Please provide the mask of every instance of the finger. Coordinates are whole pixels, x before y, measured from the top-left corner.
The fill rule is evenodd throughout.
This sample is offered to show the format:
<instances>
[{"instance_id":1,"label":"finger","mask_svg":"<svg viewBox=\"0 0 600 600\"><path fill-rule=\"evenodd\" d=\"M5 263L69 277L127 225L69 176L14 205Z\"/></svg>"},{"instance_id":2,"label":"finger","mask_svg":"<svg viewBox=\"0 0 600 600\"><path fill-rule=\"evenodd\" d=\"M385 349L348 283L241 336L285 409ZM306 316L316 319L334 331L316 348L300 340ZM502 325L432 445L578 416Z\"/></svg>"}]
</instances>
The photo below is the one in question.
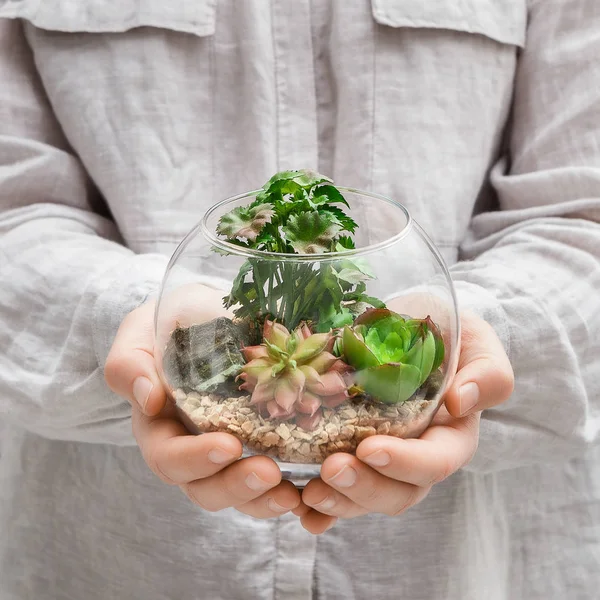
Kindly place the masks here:
<instances>
[{"instance_id":1,"label":"finger","mask_svg":"<svg viewBox=\"0 0 600 600\"><path fill-rule=\"evenodd\" d=\"M283 481L268 492L246 503L236 507L238 511L256 518L263 519L274 518L293 510L300 506L301 502L300 495L296 487L290 481Z\"/></svg>"},{"instance_id":2,"label":"finger","mask_svg":"<svg viewBox=\"0 0 600 600\"><path fill-rule=\"evenodd\" d=\"M388 436L373 436L366 439L357 447L356 457L384 476L395 480L422 487L428 487L445 479L469 462L477 450L479 427L479 413L460 419L450 417L447 425L433 425L419 439L399 439Z\"/></svg>"},{"instance_id":3,"label":"finger","mask_svg":"<svg viewBox=\"0 0 600 600\"><path fill-rule=\"evenodd\" d=\"M327 458L321 467L321 477L325 483L369 512L375 512L395 516L421 501L429 493L429 488L423 488L388 478L363 463L354 456L338 453ZM338 514L338 509L334 506L329 510L330 514L336 514L341 517L346 517L341 509Z\"/></svg>"},{"instance_id":4,"label":"finger","mask_svg":"<svg viewBox=\"0 0 600 600\"><path fill-rule=\"evenodd\" d=\"M302 501L302 494L301 496L301 500L299 504L296 508L293 509L292 513L300 518L304 516L306 514L312 509L308 506Z\"/></svg>"},{"instance_id":5,"label":"finger","mask_svg":"<svg viewBox=\"0 0 600 600\"><path fill-rule=\"evenodd\" d=\"M320 478L310 481L307 485L302 495L303 502L309 507L320 513L336 517L353 518L367 514L369 510L357 504L341 493L323 482Z\"/></svg>"},{"instance_id":6,"label":"finger","mask_svg":"<svg viewBox=\"0 0 600 600\"><path fill-rule=\"evenodd\" d=\"M461 349L457 373L445 396L445 403L449 413L456 417L465 416L497 405L507 400L512 393L514 386L514 374L505 350L492 327L474 314L466 312L461 317Z\"/></svg>"},{"instance_id":7,"label":"finger","mask_svg":"<svg viewBox=\"0 0 600 600\"><path fill-rule=\"evenodd\" d=\"M164 410L159 417L149 417L143 414L134 405L132 415L132 426L133 432L145 460L153 472L164 481L171 484L182 484L213 475L240 458L242 454L242 445L238 439L226 433L208 433L196 436L187 434L185 427L173 417L174 412L170 407Z\"/></svg>"},{"instance_id":8,"label":"finger","mask_svg":"<svg viewBox=\"0 0 600 600\"><path fill-rule=\"evenodd\" d=\"M211 512L217 511L230 507L239 507L262 495L279 484L281 480L281 472L274 461L264 456L256 456L237 461L211 477L197 480L181 486L183 490L190 499L204 509Z\"/></svg>"},{"instance_id":9,"label":"finger","mask_svg":"<svg viewBox=\"0 0 600 600\"><path fill-rule=\"evenodd\" d=\"M302 525L310 534L319 535L324 533L333 527L337 523L337 518L323 514L317 511L310 509L300 520Z\"/></svg>"},{"instance_id":10,"label":"finger","mask_svg":"<svg viewBox=\"0 0 600 600\"><path fill-rule=\"evenodd\" d=\"M153 351L154 338L153 327L154 303L148 303L130 313L123 321L118 331L107 359L104 370L105 379L108 385L113 391L136 405L147 415L156 415L162 410L166 401L166 393L157 373Z\"/></svg>"}]
</instances>

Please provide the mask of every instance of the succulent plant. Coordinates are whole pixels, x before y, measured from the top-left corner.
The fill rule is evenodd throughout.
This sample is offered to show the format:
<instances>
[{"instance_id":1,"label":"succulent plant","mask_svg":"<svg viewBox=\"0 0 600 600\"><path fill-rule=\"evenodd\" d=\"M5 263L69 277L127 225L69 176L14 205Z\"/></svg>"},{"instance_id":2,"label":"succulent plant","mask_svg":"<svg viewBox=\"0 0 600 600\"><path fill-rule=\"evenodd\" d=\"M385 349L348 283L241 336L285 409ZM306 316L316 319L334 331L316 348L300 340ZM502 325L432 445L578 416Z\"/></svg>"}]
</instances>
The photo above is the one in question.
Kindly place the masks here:
<instances>
[{"instance_id":1,"label":"succulent plant","mask_svg":"<svg viewBox=\"0 0 600 600\"><path fill-rule=\"evenodd\" d=\"M348 365L331 353L334 341L333 333L312 333L309 327L304 323L291 333L281 324L267 319L264 325L262 345L244 347L242 351L247 361L237 378L243 381L239 389L252 392L251 404L257 405L270 417L284 420L295 417L298 424L307 429L313 429L321 419L321 406L332 408L348 399L347 384L343 375L349 371Z\"/></svg>"},{"instance_id":2,"label":"succulent plant","mask_svg":"<svg viewBox=\"0 0 600 600\"><path fill-rule=\"evenodd\" d=\"M429 317L423 320L406 318L387 309L369 309L356 319L353 326L344 327L339 348L347 363L355 369L352 391L356 393L364 393L381 402L388 404L396 404L408 400L441 365L444 358L444 343L438 328Z\"/></svg>"}]
</instances>

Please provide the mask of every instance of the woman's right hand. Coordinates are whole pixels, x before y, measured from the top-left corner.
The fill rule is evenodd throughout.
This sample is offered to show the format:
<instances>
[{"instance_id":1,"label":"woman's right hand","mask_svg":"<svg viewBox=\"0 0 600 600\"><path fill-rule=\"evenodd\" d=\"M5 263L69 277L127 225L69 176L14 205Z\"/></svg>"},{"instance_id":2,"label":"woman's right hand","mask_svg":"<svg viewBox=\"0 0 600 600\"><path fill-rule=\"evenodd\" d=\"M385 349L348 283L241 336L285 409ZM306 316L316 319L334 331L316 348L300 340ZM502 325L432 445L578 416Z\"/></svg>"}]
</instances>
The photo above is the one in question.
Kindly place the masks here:
<instances>
[{"instance_id":1,"label":"woman's right hand","mask_svg":"<svg viewBox=\"0 0 600 600\"><path fill-rule=\"evenodd\" d=\"M234 436L224 433L210 433L191 436L177 417L174 407L167 397L157 372L153 353L154 337L153 329L154 303L150 302L131 312L122 322L105 365L105 378L108 385L114 392L130 401L132 408L132 430L143 456L150 469L165 483L178 486L192 501L207 511L217 511L230 507L257 518L277 517L299 506L301 497L294 485L281 479L280 469L272 459L262 456L251 457L240 460L243 445ZM207 295L214 294L209 288L205 288Z\"/></svg>"}]
</instances>

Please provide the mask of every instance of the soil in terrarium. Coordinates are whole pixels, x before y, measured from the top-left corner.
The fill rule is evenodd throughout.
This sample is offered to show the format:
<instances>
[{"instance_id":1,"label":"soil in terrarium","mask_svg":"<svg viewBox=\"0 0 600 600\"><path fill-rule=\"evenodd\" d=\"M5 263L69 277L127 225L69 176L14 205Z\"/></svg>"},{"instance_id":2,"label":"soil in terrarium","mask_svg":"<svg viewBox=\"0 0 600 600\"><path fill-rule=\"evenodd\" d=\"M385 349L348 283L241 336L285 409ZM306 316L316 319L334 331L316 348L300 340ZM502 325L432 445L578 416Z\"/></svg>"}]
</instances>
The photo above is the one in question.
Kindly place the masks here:
<instances>
[{"instance_id":1,"label":"soil in terrarium","mask_svg":"<svg viewBox=\"0 0 600 600\"><path fill-rule=\"evenodd\" d=\"M173 331L164 355L163 368L173 396L193 432L225 431L239 438L250 452L266 454L286 462L319 463L334 452L354 452L360 442L371 435L384 434L405 437L414 431L422 413L424 428L443 378L440 367L444 359L444 343L439 329L430 318L416 319L390 311L382 301L367 294L367 283L373 276L365 260L343 255L333 261L301 262L247 258L223 303L234 315L185 328L178 326ZM329 179L309 171L288 171L272 177L250 206L236 208L222 217L216 232L231 244L270 253L291 254L338 253L354 249L353 235L357 225L344 210L348 203Z\"/></svg>"}]
</instances>

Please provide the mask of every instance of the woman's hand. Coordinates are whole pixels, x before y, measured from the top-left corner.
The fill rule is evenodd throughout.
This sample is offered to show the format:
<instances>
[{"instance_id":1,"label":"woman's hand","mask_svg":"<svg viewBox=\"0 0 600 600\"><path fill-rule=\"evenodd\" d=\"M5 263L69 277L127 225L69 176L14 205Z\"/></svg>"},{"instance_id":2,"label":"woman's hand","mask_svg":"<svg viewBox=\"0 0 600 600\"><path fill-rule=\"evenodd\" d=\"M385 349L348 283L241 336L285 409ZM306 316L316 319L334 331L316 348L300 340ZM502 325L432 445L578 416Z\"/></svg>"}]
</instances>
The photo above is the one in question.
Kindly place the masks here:
<instances>
[{"instance_id":1,"label":"woman's hand","mask_svg":"<svg viewBox=\"0 0 600 600\"><path fill-rule=\"evenodd\" d=\"M281 473L275 462L266 457L252 457L240 460L242 445L235 437L225 433L209 433L198 436L189 434L176 416L174 407L168 400L156 370L153 352L153 329L154 303L148 303L129 314L124 320L117 334L105 367L105 377L110 389L132 402L132 429L145 461L153 472L166 483L179 486L192 501L209 512L231 507L257 518L277 517L298 506L300 502L299 493L291 483L281 480ZM215 307L220 305L220 296L208 288L203 289L201 306L209 306L211 292L215 297Z\"/></svg>"},{"instance_id":2,"label":"woman's hand","mask_svg":"<svg viewBox=\"0 0 600 600\"><path fill-rule=\"evenodd\" d=\"M310 481L302 495L302 504L293 511L301 518L303 526L312 533L321 533L332 526L338 518L352 518L374 512L396 517L426 497L432 487L468 463L475 453L478 443L480 411L505 402L512 393L514 382L513 371L503 348L491 326L475 315L467 313L461 316L462 334L458 371L445 397L445 403L436 416L431 426L417 439L399 439L388 436L372 436L363 441L357 448L356 457L341 453L330 456L322 465L321 478Z\"/></svg>"}]
</instances>

